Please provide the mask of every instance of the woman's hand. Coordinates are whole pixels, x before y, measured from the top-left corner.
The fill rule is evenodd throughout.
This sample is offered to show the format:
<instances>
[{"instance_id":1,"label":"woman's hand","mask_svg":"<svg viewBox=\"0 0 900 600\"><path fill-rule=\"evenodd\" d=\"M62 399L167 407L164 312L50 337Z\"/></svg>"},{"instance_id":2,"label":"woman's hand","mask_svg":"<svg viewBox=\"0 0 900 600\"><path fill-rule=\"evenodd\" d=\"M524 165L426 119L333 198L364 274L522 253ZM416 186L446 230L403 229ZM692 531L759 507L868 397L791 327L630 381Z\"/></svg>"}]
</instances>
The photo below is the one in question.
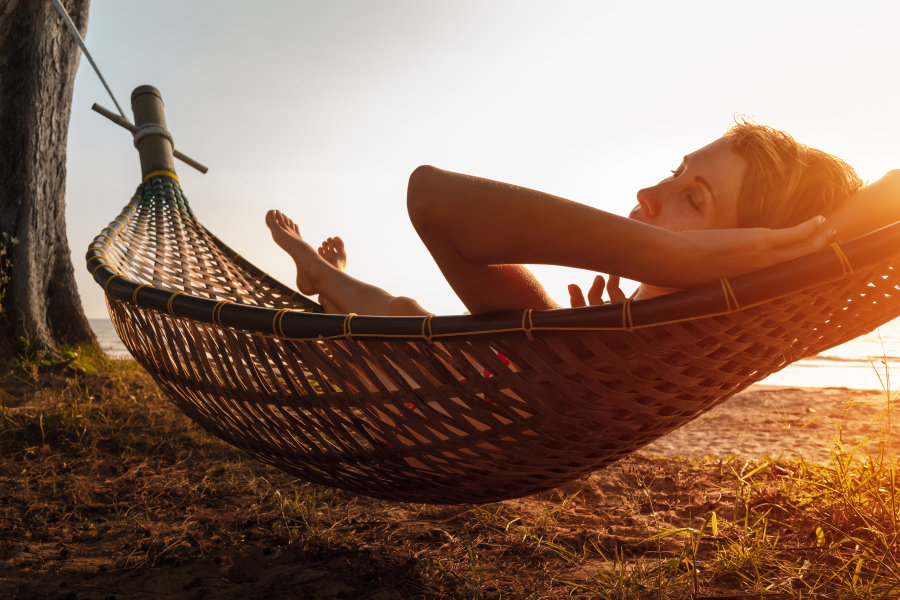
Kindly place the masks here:
<instances>
[{"instance_id":1,"label":"woman's hand","mask_svg":"<svg viewBox=\"0 0 900 600\"><path fill-rule=\"evenodd\" d=\"M626 297L620 288L620 276L611 275L609 278L609 287L606 286L606 281L602 275L596 276L588 293L588 303L592 306L599 305L604 303L602 296L605 288L607 290L611 303L620 302L624 301ZM587 305L582 291L578 285L571 283L568 287L571 307L583 307Z\"/></svg>"},{"instance_id":2,"label":"woman's hand","mask_svg":"<svg viewBox=\"0 0 900 600\"><path fill-rule=\"evenodd\" d=\"M821 227L826 220L821 216L817 216L795 227L775 230L760 228L743 228L724 230L683 231L678 234L689 248L688 255L695 257L678 265L678 282L683 287L712 282L722 277L732 277L791 260L822 249L832 241L836 231L830 227Z\"/></svg>"}]
</instances>

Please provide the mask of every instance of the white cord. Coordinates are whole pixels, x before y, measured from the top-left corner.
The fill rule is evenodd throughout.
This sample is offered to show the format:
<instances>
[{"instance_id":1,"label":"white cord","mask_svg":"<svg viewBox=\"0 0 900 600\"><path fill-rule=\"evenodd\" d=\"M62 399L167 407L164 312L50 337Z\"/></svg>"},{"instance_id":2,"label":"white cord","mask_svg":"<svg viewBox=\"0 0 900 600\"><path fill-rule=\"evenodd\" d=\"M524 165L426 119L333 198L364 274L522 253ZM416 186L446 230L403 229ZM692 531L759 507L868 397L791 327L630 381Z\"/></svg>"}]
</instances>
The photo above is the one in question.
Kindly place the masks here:
<instances>
[{"instance_id":1,"label":"white cord","mask_svg":"<svg viewBox=\"0 0 900 600\"><path fill-rule=\"evenodd\" d=\"M170 132L165 128L159 124L153 123L146 123L138 128L138 130L133 134L134 138L134 145L137 149L138 142L144 137L151 135L159 135L167 139L171 143L173 150L175 149L174 139Z\"/></svg>"},{"instance_id":2,"label":"white cord","mask_svg":"<svg viewBox=\"0 0 900 600\"><path fill-rule=\"evenodd\" d=\"M114 96L112 92L87 48L83 39L68 13L59 0L53 0L54 5L66 24L74 39L88 59L93 68L112 99L119 112L126 122L130 122L128 118Z\"/></svg>"}]
</instances>

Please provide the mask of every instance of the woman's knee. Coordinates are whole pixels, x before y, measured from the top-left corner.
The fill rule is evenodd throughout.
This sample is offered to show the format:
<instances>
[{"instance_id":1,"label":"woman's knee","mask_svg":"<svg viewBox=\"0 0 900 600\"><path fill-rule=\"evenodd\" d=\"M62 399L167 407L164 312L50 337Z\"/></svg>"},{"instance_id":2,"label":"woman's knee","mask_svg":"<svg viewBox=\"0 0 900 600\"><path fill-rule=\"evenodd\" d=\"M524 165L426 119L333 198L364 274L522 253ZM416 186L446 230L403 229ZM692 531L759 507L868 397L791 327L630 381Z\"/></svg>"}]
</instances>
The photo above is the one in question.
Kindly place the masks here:
<instances>
[{"instance_id":1,"label":"woman's knee","mask_svg":"<svg viewBox=\"0 0 900 600\"><path fill-rule=\"evenodd\" d=\"M410 176L407 193L407 206L410 219L413 225L418 230L440 219L442 204L439 195L439 181L444 176L444 172L430 165L423 165L416 168Z\"/></svg>"}]
</instances>

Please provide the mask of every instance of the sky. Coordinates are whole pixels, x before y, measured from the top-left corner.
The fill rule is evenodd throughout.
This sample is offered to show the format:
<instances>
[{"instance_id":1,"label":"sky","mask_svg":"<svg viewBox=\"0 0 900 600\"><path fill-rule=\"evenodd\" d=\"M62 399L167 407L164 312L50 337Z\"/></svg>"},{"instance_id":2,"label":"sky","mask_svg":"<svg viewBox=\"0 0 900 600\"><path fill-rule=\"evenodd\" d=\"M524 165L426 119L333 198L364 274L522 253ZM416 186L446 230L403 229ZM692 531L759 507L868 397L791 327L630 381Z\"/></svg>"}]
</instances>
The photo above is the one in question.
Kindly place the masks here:
<instances>
[{"instance_id":1,"label":"sky","mask_svg":"<svg viewBox=\"0 0 900 600\"><path fill-rule=\"evenodd\" d=\"M464 310L410 225L405 206L407 180L414 168L424 164L530 187L623 215L635 205L635 192L668 176L685 155L720 137L737 114L745 114L849 161L869 182L900 166L900 121L897 114L900 2L684 2L372 1L92 0L86 43L121 105L128 109L131 90L144 83L158 87L164 98L167 122L178 149L211 168L205 176L178 162L179 179L198 218L232 248L285 283L293 283L293 263L272 241L262 219L269 208L281 209L298 223L302 235L314 245L335 234L346 240L349 273L395 294L413 297L434 314L458 314ZM94 102L115 109L87 60L82 58L76 80L67 151L67 227L79 288L88 318L106 317L102 289L91 280L82 258L91 239L119 212L140 182L139 158L128 133L89 109ZM537 265L533 270L560 304L567 304L566 284L591 285L592 272Z\"/></svg>"}]
</instances>

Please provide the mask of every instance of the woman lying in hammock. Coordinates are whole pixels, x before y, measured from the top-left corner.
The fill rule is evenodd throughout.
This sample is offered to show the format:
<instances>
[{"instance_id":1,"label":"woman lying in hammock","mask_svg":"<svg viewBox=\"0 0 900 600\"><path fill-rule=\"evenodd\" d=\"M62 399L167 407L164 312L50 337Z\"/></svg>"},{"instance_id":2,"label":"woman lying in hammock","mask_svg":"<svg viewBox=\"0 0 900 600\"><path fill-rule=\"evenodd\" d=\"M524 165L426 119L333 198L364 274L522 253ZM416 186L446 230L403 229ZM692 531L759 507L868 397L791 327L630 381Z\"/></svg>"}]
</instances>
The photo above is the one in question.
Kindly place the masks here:
<instances>
[{"instance_id":1,"label":"woman lying in hammock","mask_svg":"<svg viewBox=\"0 0 900 600\"><path fill-rule=\"evenodd\" d=\"M638 204L627 219L578 203L533 190L425 166L417 168L410 177L407 201L411 221L454 291L473 314L509 310L560 308L523 264L550 264L610 273L642 282L636 298L646 298L745 273L819 250L832 241L850 239L900 219L900 176L896 170L866 188L854 169L836 157L801 144L783 132L749 122L738 122L720 139L688 155L670 177L637 193ZM396 296L345 274L341 260L342 242L325 242L318 253L301 238L297 225L279 211L269 211L265 219L275 241L296 261L298 291L318 297L328 312L396 316L429 314L414 299ZM598 304L603 280L599 277L588 298ZM585 304L577 286L570 286L573 306ZM611 278L611 289L618 290L617 278Z\"/></svg>"}]
</instances>

